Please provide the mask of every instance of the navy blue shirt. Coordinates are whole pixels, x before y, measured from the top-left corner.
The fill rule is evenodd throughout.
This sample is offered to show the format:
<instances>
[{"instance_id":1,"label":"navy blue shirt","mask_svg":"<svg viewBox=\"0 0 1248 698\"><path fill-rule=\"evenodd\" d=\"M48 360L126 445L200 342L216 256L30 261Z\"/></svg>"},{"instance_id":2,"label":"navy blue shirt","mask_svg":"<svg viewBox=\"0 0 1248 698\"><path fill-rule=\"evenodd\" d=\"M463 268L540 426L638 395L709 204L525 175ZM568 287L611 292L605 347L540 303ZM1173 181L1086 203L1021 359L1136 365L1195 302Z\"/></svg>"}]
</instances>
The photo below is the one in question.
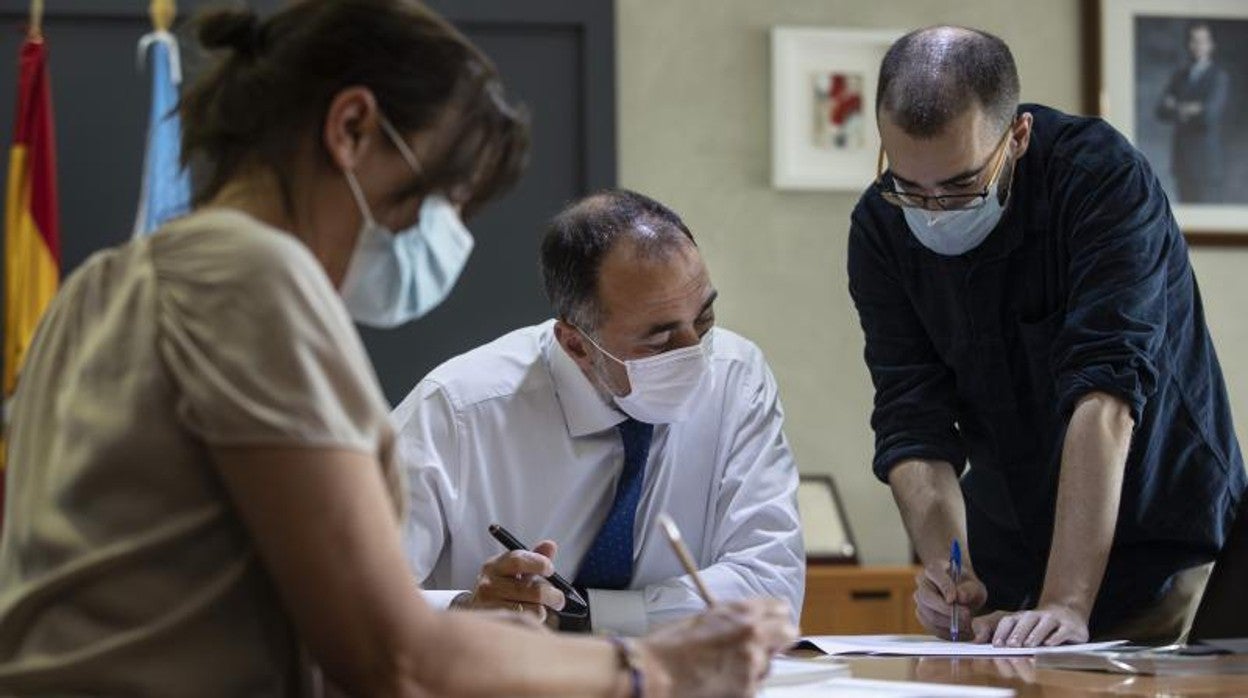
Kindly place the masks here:
<instances>
[{"instance_id":1,"label":"navy blue shirt","mask_svg":"<svg viewBox=\"0 0 1248 698\"><path fill-rule=\"evenodd\" d=\"M961 256L945 257L925 249L910 232L900 211L869 188L853 211L848 258L850 289L865 335L865 357L874 385L875 475L885 482L892 466L911 458L947 461L960 471L968 513L968 538L976 571L989 589L989 608L1013 610L1038 598L1051 541L1061 452L1067 424L1077 401L1092 390L1116 395L1129 405L1134 425L1113 549L1089 627L1094 634L1160 597L1175 572L1213 559L1224 540L1246 481L1221 370L1208 331L1188 252L1160 184L1143 156L1103 120L1071 116L1039 105L1021 105L1034 119L1029 148L1017 164L1005 215L981 246Z\"/></svg>"}]
</instances>

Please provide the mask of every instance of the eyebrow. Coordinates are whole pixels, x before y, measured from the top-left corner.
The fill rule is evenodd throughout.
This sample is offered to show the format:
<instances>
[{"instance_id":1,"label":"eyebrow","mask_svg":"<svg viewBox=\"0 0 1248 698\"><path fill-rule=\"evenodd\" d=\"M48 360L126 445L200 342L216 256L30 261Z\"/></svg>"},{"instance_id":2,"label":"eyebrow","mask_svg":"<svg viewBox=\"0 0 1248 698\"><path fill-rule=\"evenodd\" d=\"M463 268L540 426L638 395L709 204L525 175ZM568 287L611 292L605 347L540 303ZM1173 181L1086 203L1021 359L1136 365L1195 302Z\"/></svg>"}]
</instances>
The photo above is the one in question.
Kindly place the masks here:
<instances>
[{"instance_id":1,"label":"eyebrow","mask_svg":"<svg viewBox=\"0 0 1248 698\"><path fill-rule=\"evenodd\" d=\"M937 183L937 187L946 186L979 176L985 169L989 165L986 163L980 167L967 170L945 179ZM907 187L918 189L923 189L922 185L899 176L895 172L891 174L895 181Z\"/></svg>"},{"instance_id":2,"label":"eyebrow","mask_svg":"<svg viewBox=\"0 0 1248 698\"><path fill-rule=\"evenodd\" d=\"M678 321L673 321L652 326L642 338L647 338L677 329L682 324ZM716 301L719 294L717 290L713 290L711 294L701 308L698 314L699 318L707 312Z\"/></svg>"}]
</instances>

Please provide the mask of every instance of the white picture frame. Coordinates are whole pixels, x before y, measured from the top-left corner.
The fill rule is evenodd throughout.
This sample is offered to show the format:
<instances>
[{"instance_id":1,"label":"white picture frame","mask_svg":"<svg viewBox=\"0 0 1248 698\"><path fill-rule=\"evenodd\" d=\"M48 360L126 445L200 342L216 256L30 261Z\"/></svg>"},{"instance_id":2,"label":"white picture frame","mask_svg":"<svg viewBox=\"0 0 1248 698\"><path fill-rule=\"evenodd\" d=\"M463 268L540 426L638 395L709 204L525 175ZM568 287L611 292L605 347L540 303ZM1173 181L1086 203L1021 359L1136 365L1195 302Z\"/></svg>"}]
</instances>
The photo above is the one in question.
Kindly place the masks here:
<instances>
[{"instance_id":1,"label":"white picture frame","mask_svg":"<svg viewBox=\"0 0 1248 698\"><path fill-rule=\"evenodd\" d=\"M1172 0L1093 0L1098 2L1100 81L1096 87L1097 111L1144 153L1166 189L1178 224L1192 243L1248 245L1248 189L1238 183L1242 178L1226 164L1221 178L1236 189L1223 195L1231 201L1220 203L1184 203L1171 164L1171 142L1161 140L1166 131L1148 119L1156 120L1151 106L1164 88L1157 86L1163 54L1156 45L1158 31L1175 33L1173 55L1182 58L1182 25L1205 20L1215 27L1214 63L1218 65L1221 55L1236 56L1232 63L1223 66L1236 78L1236 87L1245 84L1240 74L1248 70L1248 56L1242 46L1248 35L1248 3L1243 0L1191 0L1179 3ZM1248 154L1248 122L1241 121L1248 112L1248 96L1240 88L1231 105L1239 116L1236 123L1226 125L1234 130L1226 146L1226 161L1241 169ZM1217 28L1234 29L1222 37L1216 36ZM1179 64L1177 60L1163 69L1175 70Z\"/></svg>"},{"instance_id":2,"label":"white picture frame","mask_svg":"<svg viewBox=\"0 0 1248 698\"><path fill-rule=\"evenodd\" d=\"M880 142L875 120L875 95L880 63L888 48L904 31L781 26L771 28L772 120L772 187L781 190L826 190L861 191L872 182ZM858 96L856 113L848 120L833 124L823 120L816 101L828 99L833 78L841 85L850 84L849 92Z\"/></svg>"}]
</instances>

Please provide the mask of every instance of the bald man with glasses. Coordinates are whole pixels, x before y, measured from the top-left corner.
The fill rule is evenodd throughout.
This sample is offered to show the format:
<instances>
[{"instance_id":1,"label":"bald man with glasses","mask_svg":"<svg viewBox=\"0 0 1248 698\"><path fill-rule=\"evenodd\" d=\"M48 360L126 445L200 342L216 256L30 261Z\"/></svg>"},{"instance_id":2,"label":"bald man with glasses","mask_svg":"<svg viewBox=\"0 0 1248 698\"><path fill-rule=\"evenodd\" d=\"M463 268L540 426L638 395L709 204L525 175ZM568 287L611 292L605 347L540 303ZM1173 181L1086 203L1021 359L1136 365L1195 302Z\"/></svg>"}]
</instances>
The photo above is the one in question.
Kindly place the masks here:
<instances>
[{"instance_id":1,"label":"bald man with glasses","mask_svg":"<svg viewBox=\"0 0 1248 698\"><path fill-rule=\"evenodd\" d=\"M1245 487L1245 471L1221 374L1184 241L1157 178L1139 152L1105 122L1020 102L1017 72L1009 48L997 37L972 29L933 26L904 36L892 46L881 64L877 109L882 145L876 178L852 214L848 261L850 289L865 336L865 359L874 384L875 475L890 486L923 567L916 596L919 619L935 635L1008 646L1058 645L1102 637L1168 642L1182 636ZM953 541L966 551L959 572L950 557Z\"/></svg>"}]
</instances>

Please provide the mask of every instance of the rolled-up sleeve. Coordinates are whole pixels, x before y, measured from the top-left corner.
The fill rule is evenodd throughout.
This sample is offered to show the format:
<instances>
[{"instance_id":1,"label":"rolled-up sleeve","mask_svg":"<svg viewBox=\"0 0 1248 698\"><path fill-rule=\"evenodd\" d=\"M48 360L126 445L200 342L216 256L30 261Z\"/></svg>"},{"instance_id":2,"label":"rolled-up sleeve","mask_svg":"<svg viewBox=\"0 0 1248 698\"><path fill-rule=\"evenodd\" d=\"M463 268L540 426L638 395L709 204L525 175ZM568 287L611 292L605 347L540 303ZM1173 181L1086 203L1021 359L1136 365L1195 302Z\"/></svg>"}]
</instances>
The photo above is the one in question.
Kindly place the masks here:
<instances>
[{"instance_id":1,"label":"rolled-up sleeve","mask_svg":"<svg viewBox=\"0 0 1248 698\"><path fill-rule=\"evenodd\" d=\"M1147 167L1135 160L1105 174L1073 166L1064 180L1057 183L1058 225L1068 232L1069 264L1066 318L1054 345L1052 360L1056 379L1059 414L1068 419L1078 401L1090 392L1104 392L1118 397L1128 405L1137 425L1149 399L1156 392L1159 373L1158 362L1167 323L1167 279L1169 255L1182 252L1182 244L1160 185ZM1182 264L1175 273L1191 274Z\"/></svg>"},{"instance_id":2,"label":"rolled-up sleeve","mask_svg":"<svg viewBox=\"0 0 1248 698\"><path fill-rule=\"evenodd\" d=\"M852 219L848 255L849 291L858 312L865 339L864 356L875 390L874 407L870 421L875 434L874 474L885 483L891 468L908 458L947 461L959 472L965 467L966 449L956 426L956 391L953 373L939 357L904 290L887 260L887 255L871 225L859 211Z\"/></svg>"}]
</instances>

